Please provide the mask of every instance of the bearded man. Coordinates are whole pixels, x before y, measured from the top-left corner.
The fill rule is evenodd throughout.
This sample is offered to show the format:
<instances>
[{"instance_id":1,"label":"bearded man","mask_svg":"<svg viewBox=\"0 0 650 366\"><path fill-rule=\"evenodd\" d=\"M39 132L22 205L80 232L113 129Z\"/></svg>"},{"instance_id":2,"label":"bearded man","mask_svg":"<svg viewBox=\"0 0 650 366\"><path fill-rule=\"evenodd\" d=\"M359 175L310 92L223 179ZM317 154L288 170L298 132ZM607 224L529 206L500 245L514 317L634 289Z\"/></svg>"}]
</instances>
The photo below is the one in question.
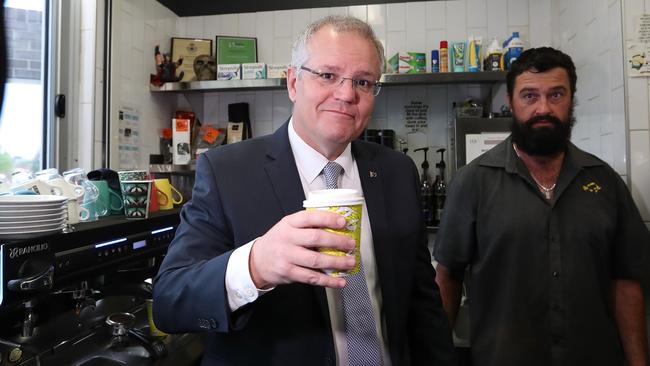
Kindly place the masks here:
<instances>
[{"instance_id":1,"label":"bearded man","mask_svg":"<svg viewBox=\"0 0 650 366\"><path fill-rule=\"evenodd\" d=\"M438 263L436 280L442 293L444 307L453 327L460 302L460 287L467 267L472 360L474 365L604 365L647 365L646 325L641 281L646 279L649 256L650 236L624 182L614 170L600 159L579 149L570 142L577 78L574 64L569 56L555 49L544 47L525 51L512 66L507 76L507 93L513 119L510 137L457 172L449 188L446 206L435 243L434 256Z\"/></svg>"}]
</instances>

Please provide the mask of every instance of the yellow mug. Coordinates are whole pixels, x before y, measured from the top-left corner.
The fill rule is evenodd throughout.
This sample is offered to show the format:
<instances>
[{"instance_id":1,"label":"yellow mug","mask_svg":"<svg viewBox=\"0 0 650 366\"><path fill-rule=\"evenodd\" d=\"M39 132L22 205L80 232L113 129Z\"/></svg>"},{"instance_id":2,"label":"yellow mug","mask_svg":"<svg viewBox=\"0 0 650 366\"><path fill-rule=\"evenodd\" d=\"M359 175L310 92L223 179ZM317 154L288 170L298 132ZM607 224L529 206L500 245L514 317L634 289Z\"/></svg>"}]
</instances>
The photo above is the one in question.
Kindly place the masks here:
<instances>
[{"instance_id":1,"label":"yellow mug","mask_svg":"<svg viewBox=\"0 0 650 366\"><path fill-rule=\"evenodd\" d=\"M179 204L183 202L183 197L180 191L171 185L169 179L165 178L155 179L155 184L158 190L158 199L160 204L159 209L162 210L168 210L173 208L175 204ZM163 205L163 201L165 204Z\"/></svg>"}]
</instances>

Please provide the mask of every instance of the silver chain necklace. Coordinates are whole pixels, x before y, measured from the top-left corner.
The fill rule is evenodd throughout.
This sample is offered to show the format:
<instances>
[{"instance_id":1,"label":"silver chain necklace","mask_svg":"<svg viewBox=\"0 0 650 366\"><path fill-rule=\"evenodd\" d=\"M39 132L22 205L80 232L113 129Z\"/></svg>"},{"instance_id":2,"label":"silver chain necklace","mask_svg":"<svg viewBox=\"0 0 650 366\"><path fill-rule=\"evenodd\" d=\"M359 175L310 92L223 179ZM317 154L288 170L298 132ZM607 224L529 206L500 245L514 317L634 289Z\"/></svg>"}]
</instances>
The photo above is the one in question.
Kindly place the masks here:
<instances>
[{"instance_id":1,"label":"silver chain necklace","mask_svg":"<svg viewBox=\"0 0 650 366\"><path fill-rule=\"evenodd\" d=\"M537 185L540 190L544 195L547 200L551 200L553 193L555 187L557 182L553 183L553 185L549 187L546 187L539 182L532 173L532 172L529 171L531 177ZM514 143L512 144L513 148L517 156L521 159L521 157L518 149Z\"/></svg>"}]
</instances>

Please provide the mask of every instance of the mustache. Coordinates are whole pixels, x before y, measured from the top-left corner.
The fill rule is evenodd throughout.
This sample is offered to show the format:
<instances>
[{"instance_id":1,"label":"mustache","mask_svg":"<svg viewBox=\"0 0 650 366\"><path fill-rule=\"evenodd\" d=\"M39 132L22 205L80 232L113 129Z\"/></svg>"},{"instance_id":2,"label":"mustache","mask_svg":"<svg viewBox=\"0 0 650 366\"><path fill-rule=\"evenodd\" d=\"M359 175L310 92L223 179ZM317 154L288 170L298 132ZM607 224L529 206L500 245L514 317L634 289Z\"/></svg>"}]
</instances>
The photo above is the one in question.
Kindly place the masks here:
<instances>
[{"instance_id":1,"label":"mustache","mask_svg":"<svg viewBox=\"0 0 650 366\"><path fill-rule=\"evenodd\" d=\"M562 122L560 119L554 116L550 115L546 114L548 115L539 115L531 118L527 120L524 124L526 127L531 127L536 123L542 121L547 121L554 125L554 127L558 127L561 126Z\"/></svg>"}]
</instances>

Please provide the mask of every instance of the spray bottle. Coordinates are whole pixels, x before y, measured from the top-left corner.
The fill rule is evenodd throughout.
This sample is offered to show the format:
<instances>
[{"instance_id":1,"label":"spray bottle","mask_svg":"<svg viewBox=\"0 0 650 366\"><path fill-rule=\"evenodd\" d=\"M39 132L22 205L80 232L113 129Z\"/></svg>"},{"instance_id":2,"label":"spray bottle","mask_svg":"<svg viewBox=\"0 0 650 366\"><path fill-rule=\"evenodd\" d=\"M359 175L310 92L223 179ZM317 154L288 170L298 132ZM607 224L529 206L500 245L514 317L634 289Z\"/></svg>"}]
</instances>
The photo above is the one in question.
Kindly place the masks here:
<instances>
[{"instance_id":1,"label":"spray bottle","mask_svg":"<svg viewBox=\"0 0 650 366\"><path fill-rule=\"evenodd\" d=\"M438 225L440 221L446 198L446 188L445 176L446 164L444 160L444 153L446 149L441 148L436 151L440 154L440 161L434 165L438 168L438 173L435 180L433 187L434 207L433 206L434 214L434 220L433 218L434 225Z\"/></svg>"},{"instance_id":2,"label":"spray bottle","mask_svg":"<svg viewBox=\"0 0 650 366\"><path fill-rule=\"evenodd\" d=\"M440 41L439 58L439 72L449 72L448 49L448 42L444 40Z\"/></svg>"},{"instance_id":3,"label":"spray bottle","mask_svg":"<svg viewBox=\"0 0 650 366\"><path fill-rule=\"evenodd\" d=\"M523 50L523 44L519 36L519 32L513 32L511 37L504 41L503 46L505 52L504 57L505 69L509 70L511 65L521 54Z\"/></svg>"},{"instance_id":4,"label":"spray bottle","mask_svg":"<svg viewBox=\"0 0 650 366\"><path fill-rule=\"evenodd\" d=\"M432 206L433 200L433 190L428 172L429 164L427 160L427 153L429 149L427 146L423 148L419 148L414 150L415 152L420 151L424 151L424 160L421 165L422 169L420 189L421 199L421 206L422 214L425 225L429 226L434 224L434 219L435 213Z\"/></svg>"}]
</instances>

